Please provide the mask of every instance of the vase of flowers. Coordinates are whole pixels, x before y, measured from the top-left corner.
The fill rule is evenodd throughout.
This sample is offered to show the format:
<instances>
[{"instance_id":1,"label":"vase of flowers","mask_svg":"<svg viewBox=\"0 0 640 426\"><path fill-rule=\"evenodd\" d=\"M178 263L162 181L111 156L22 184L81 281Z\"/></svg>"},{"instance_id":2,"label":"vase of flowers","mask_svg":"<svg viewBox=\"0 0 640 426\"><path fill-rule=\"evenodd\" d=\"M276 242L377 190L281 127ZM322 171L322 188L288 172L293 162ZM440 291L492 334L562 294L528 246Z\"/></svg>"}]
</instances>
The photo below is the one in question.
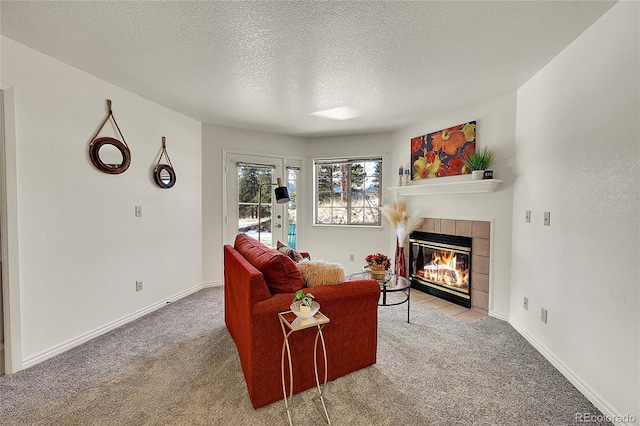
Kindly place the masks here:
<instances>
[{"instance_id":1,"label":"vase of flowers","mask_svg":"<svg viewBox=\"0 0 640 426\"><path fill-rule=\"evenodd\" d=\"M417 229L422 224L422 218L416 213L409 215L405 203L384 204L381 210L384 217L395 227L396 236L395 274L406 278L406 272L404 248L405 243L410 233Z\"/></svg>"},{"instance_id":2,"label":"vase of flowers","mask_svg":"<svg viewBox=\"0 0 640 426\"><path fill-rule=\"evenodd\" d=\"M365 260L367 264L364 269L373 279L380 280L384 279L387 271L390 267L391 263L389 259L386 255L380 253L371 254L366 256Z\"/></svg>"}]
</instances>

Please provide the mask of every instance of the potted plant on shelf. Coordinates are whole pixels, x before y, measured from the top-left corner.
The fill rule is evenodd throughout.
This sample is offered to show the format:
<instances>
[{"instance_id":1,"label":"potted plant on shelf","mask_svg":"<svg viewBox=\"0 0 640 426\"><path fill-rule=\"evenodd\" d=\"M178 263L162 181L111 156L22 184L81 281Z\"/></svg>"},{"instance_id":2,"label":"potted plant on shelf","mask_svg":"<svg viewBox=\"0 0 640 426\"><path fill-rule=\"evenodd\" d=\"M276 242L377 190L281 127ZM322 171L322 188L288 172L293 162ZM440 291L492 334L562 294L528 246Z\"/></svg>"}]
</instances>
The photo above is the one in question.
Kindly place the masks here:
<instances>
[{"instance_id":1,"label":"potted plant on shelf","mask_svg":"<svg viewBox=\"0 0 640 426\"><path fill-rule=\"evenodd\" d=\"M472 152L471 154L465 155L464 159L466 168L471 171L474 180L479 180L483 179L484 172L494 161L497 155L497 150L490 147L483 147Z\"/></svg>"},{"instance_id":2,"label":"potted plant on shelf","mask_svg":"<svg viewBox=\"0 0 640 426\"><path fill-rule=\"evenodd\" d=\"M365 270L373 279L380 280L384 279L386 272L390 267L391 264L388 257L385 255L380 253L371 254L365 257L365 261L367 262L367 266L365 266Z\"/></svg>"},{"instance_id":3,"label":"potted plant on shelf","mask_svg":"<svg viewBox=\"0 0 640 426\"><path fill-rule=\"evenodd\" d=\"M320 307L319 303L314 301L315 296L310 293L306 293L302 290L295 291L294 297L292 303L290 307L292 312L297 316L304 319L310 318L317 313Z\"/></svg>"}]
</instances>

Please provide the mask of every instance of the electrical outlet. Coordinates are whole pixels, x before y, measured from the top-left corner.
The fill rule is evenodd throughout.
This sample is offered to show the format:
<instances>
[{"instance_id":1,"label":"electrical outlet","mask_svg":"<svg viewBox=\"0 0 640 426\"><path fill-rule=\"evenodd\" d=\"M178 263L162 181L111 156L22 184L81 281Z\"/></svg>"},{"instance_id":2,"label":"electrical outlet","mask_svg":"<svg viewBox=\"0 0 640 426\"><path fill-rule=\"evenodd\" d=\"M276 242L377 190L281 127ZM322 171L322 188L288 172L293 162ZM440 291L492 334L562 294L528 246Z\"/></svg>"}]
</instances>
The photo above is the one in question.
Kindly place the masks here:
<instances>
[{"instance_id":1,"label":"electrical outlet","mask_svg":"<svg viewBox=\"0 0 640 426\"><path fill-rule=\"evenodd\" d=\"M525 215L525 223L530 223L531 221L531 210L526 210Z\"/></svg>"},{"instance_id":2,"label":"electrical outlet","mask_svg":"<svg viewBox=\"0 0 640 426\"><path fill-rule=\"evenodd\" d=\"M355 261L355 256L354 254L350 254L350 261Z\"/></svg>"},{"instance_id":3,"label":"electrical outlet","mask_svg":"<svg viewBox=\"0 0 640 426\"><path fill-rule=\"evenodd\" d=\"M142 217L142 207L140 206L135 206L135 217Z\"/></svg>"},{"instance_id":4,"label":"electrical outlet","mask_svg":"<svg viewBox=\"0 0 640 426\"><path fill-rule=\"evenodd\" d=\"M527 297L524 297L523 302L523 308L526 310L528 310L529 306L529 302Z\"/></svg>"},{"instance_id":5,"label":"electrical outlet","mask_svg":"<svg viewBox=\"0 0 640 426\"><path fill-rule=\"evenodd\" d=\"M541 321L546 324L547 324L547 310L545 308L541 308Z\"/></svg>"},{"instance_id":6,"label":"electrical outlet","mask_svg":"<svg viewBox=\"0 0 640 426\"><path fill-rule=\"evenodd\" d=\"M136 291L140 291L143 290L143 282L141 279L140 281L136 281Z\"/></svg>"},{"instance_id":7,"label":"electrical outlet","mask_svg":"<svg viewBox=\"0 0 640 426\"><path fill-rule=\"evenodd\" d=\"M544 212L544 225L546 226L550 226L550 212Z\"/></svg>"}]
</instances>

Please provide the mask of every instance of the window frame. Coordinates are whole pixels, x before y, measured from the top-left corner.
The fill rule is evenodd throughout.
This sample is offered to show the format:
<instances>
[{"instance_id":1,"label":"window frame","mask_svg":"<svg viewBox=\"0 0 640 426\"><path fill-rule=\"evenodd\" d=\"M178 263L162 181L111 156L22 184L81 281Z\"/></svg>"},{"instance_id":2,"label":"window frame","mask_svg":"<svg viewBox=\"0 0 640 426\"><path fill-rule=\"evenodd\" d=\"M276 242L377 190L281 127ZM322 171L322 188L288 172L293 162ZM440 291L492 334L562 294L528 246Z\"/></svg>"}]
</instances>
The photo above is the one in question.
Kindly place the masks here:
<instances>
[{"instance_id":1,"label":"window frame","mask_svg":"<svg viewBox=\"0 0 640 426\"><path fill-rule=\"evenodd\" d=\"M367 227L382 228L382 219L380 211L382 204L382 196L383 156L373 155L375 156L326 158L313 158L313 191L314 197L313 220L313 226ZM319 171L319 166L326 165L343 165L348 164L347 170L346 183L346 223L340 223L332 222L330 223L320 222L318 216L320 208ZM379 165L377 180L378 179L377 195L378 201L377 206L368 208L377 210L377 222L353 222L352 219L353 210L361 207L353 207L352 192L352 163L377 162ZM363 177L365 183L363 189L363 200L366 199L366 181L369 176L365 173ZM332 190L331 194L335 194Z\"/></svg>"}]
</instances>

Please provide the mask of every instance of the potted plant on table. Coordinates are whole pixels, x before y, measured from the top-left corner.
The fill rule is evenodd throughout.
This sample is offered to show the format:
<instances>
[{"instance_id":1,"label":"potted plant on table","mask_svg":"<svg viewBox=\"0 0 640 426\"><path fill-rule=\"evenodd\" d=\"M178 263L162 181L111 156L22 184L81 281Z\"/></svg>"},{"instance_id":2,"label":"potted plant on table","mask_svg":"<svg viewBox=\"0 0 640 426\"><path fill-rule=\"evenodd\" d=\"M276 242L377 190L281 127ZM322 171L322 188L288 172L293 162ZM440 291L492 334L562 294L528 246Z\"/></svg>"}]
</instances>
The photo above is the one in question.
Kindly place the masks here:
<instances>
[{"instance_id":1,"label":"potted plant on table","mask_svg":"<svg viewBox=\"0 0 640 426\"><path fill-rule=\"evenodd\" d=\"M479 180L483 179L484 173L493 162L497 155L497 150L490 147L483 147L482 149L477 149L464 157L465 165L467 169L472 171L473 180Z\"/></svg>"},{"instance_id":2,"label":"potted plant on table","mask_svg":"<svg viewBox=\"0 0 640 426\"><path fill-rule=\"evenodd\" d=\"M302 290L295 291L294 297L292 303L290 307L292 312L297 316L301 318L310 318L317 313L320 307L319 303L314 301L315 296L310 293L306 293Z\"/></svg>"},{"instance_id":3,"label":"potted plant on table","mask_svg":"<svg viewBox=\"0 0 640 426\"><path fill-rule=\"evenodd\" d=\"M367 262L367 266L365 266L365 271L374 279L379 280L384 279L386 272L390 267L391 265L389 258L385 255L380 253L371 254L365 257L365 261Z\"/></svg>"}]
</instances>

